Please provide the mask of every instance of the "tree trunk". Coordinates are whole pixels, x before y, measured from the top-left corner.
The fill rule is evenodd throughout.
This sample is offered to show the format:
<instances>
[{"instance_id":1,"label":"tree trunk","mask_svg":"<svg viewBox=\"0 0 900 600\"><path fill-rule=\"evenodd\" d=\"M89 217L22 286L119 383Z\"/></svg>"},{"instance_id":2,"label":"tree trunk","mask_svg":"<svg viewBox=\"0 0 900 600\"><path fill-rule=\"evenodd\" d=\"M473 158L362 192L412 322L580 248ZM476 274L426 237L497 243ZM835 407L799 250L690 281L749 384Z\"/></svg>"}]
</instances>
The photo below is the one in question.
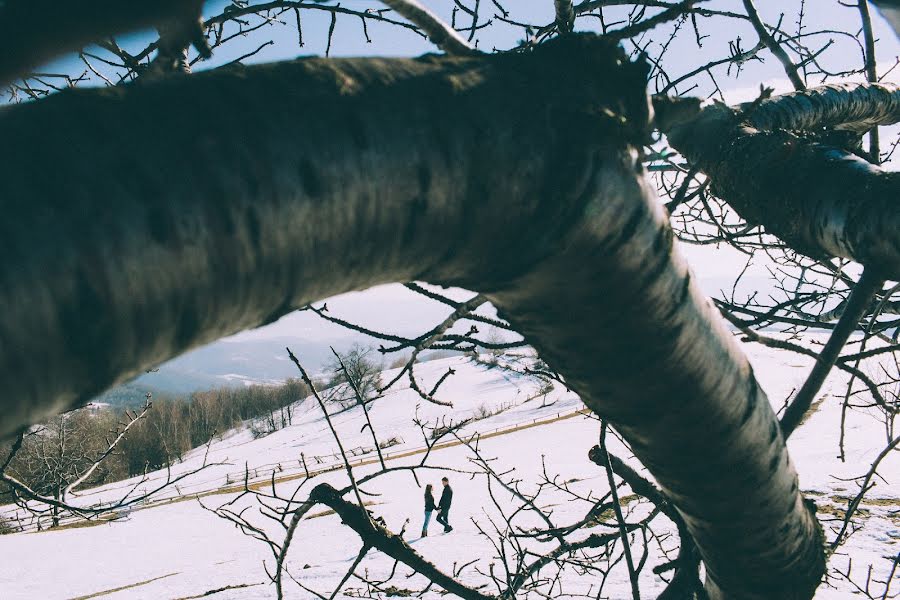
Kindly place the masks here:
<instances>
[{"instance_id":1,"label":"tree trunk","mask_svg":"<svg viewBox=\"0 0 900 600\"><path fill-rule=\"evenodd\" d=\"M0 236L0 379L7 383L2 434L55 410L82 403L102 389L199 344L266 322L312 300L392 281L424 280L483 291L597 413L607 418L623 433L679 509L708 566L712 598L809 599L824 570L820 530L803 503L777 422L741 351L692 281L684 262L674 251L664 212L645 181L635 148L645 140L650 125L644 66L628 64L621 52L590 36L569 36L527 54L461 58L311 60L206 73L117 89L64 92L41 102L7 109L0 118L0 137L13 141L0 148L0 172L6 185Z\"/></svg>"}]
</instances>

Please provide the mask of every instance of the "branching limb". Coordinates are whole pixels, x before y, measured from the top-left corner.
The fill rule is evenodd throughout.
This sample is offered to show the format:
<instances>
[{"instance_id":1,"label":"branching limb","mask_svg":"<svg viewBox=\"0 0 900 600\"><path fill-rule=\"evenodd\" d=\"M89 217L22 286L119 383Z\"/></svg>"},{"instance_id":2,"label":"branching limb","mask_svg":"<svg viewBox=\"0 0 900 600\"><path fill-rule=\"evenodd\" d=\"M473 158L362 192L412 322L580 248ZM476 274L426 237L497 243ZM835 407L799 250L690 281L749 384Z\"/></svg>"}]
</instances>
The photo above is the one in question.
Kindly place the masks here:
<instances>
[{"instance_id":1,"label":"branching limb","mask_svg":"<svg viewBox=\"0 0 900 600\"><path fill-rule=\"evenodd\" d=\"M781 63L787 75L795 89L800 90L805 90L806 86L799 74L796 66L791 60L782 46L769 32L759 16L752 0L742 0L748 16L761 41Z\"/></svg>"},{"instance_id":2,"label":"branching limb","mask_svg":"<svg viewBox=\"0 0 900 600\"><path fill-rule=\"evenodd\" d=\"M175 72L189 73L188 50L191 45L197 48L203 58L209 58L212 54L205 35L202 18L199 9L195 15L167 20L158 26L159 38L156 45L158 53L142 76L144 78L162 75Z\"/></svg>"},{"instance_id":3,"label":"branching limb","mask_svg":"<svg viewBox=\"0 0 900 600\"><path fill-rule=\"evenodd\" d=\"M749 110L747 105L742 106L745 121L760 131L771 131L782 129L815 133L827 128L861 133L878 126L890 125L900 121L900 86L890 83L869 82L864 84L856 83L836 83L762 99Z\"/></svg>"},{"instance_id":4,"label":"branching limb","mask_svg":"<svg viewBox=\"0 0 900 600\"><path fill-rule=\"evenodd\" d=\"M128 423L118 431L117 435L108 446L85 472L79 477L70 483L64 490L61 495L64 498L77 487L87 480L96 470L105 459L113 453L118 445L125 437L129 429L146 415L151 408L152 405L148 398L141 412L132 417ZM0 474L4 470L0 467Z\"/></svg>"},{"instance_id":5,"label":"branching limb","mask_svg":"<svg viewBox=\"0 0 900 600\"><path fill-rule=\"evenodd\" d=\"M575 13L572 0L554 0L554 5L556 17L556 26L561 35L572 32L575 20Z\"/></svg>"},{"instance_id":6,"label":"branching limb","mask_svg":"<svg viewBox=\"0 0 900 600\"><path fill-rule=\"evenodd\" d=\"M692 122L673 127L668 136L670 143L711 177L713 190L751 224L760 224L794 250L815 258L844 257L881 270L884 278L900 279L900 213L893 208L893 198L900 196L900 174L884 171L849 153L814 143L783 130L765 132L741 123L742 114L722 105L706 107ZM843 115L840 120L855 122L868 119L881 111L867 109L859 113L846 90L824 90L821 96L844 98L836 105L840 110L822 110L818 114L825 118ZM792 121L803 124L799 103L793 103L787 116L779 119L782 124ZM876 92L894 107L896 88L890 88L889 93ZM885 113L891 122L899 115L895 107ZM809 97L814 100L820 92L812 92ZM876 90L867 84L866 89Z\"/></svg>"},{"instance_id":7,"label":"branching limb","mask_svg":"<svg viewBox=\"0 0 900 600\"><path fill-rule=\"evenodd\" d=\"M401 538L384 528L372 522L364 508L348 502L342 498L339 491L325 483L317 485L309 496L311 501L327 506L336 512L343 523L355 531L360 537L364 545L370 546L403 563L441 587L445 590L466 600L493 600L492 596L485 594L477 589L466 586L439 569L420 555Z\"/></svg>"},{"instance_id":8,"label":"branching limb","mask_svg":"<svg viewBox=\"0 0 900 600\"><path fill-rule=\"evenodd\" d=\"M459 34L435 15L425 6L416 0L381 0L387 5L414 24L421 28L432 42L448 54L455 55L469 55L477 53Z\"/></svg>"},{"instance_id":9,"label":"branching limb","mask_svg":"<svg viewBox=\"0 0 900 600\"><path fill-rule=\"evenodd\" d=\"M900 2L897 0L872 0L878 6L884 16L892 26L895 32L900 36Z\"/></svg>"},{"instance_id":10,"label":"branching limb","mask_svg":"<svg viewBox=\"0 0 900 600\"><path fill-rule=\"evenodd\" d=\"M851 294L846 307L837 325L831 334L825 346L816 358L816 363L799 391L781 418L781 427L785 437L789 437L802 420L809 408L831 369L839 358L840 352L866 312L875 294L880 290L884 280L871 268L866 268Z\"/></svg>"}]
</instances>

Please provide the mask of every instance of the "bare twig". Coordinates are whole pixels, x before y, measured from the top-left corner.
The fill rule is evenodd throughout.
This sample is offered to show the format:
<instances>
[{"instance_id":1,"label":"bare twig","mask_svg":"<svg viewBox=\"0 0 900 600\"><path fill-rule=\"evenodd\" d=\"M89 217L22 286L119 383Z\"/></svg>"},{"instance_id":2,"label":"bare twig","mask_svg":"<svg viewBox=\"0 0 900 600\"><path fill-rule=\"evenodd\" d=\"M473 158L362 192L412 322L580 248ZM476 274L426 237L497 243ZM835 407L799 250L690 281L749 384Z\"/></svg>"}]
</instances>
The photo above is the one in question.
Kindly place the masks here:
<instances>
[{"instance_id":1,"label":"bare twig","mask_svg":"<svg viewBox=\"0 0 900 600\"><path fill-rule=\"evenodd\" d=\"M448 25L442 21L427 8L416 0L381 0L387 5L404 17L422 29L433 43L449 54L458 55L468 55L478 53L459 34Z\"/></svg>"},{"instance_id":2,"label":"bare twig","mask_svg":"<svg viewBox=\"0 0 900 600\"><path fill-rule=\"evenodd\" d=\"M781 427L785 437L789 437L799 424L838 358L841 351L850 335L855 329L868 308L874 295L879 291L884 280L875 269L866 268L852 292L842 316L822 351L817 357L815 365L798 393L781 418Z\"/></svg>"}]
</instances>

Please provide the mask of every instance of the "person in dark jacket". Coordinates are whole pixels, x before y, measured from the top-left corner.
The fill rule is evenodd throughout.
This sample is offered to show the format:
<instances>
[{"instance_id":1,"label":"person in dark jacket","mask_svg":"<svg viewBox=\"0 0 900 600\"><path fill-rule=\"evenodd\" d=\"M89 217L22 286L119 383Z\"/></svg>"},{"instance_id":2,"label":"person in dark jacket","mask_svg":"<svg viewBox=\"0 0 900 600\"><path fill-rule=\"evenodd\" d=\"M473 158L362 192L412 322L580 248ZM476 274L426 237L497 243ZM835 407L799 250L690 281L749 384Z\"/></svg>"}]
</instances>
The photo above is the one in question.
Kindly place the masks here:
<instances>
[{"instance_id":1,"label":"person in dark jacket","mask_svg":"<svg viewBox=\"0 0 900 600\"><path fill-rule=\"evenodd\" d=\"M452 502L453 491L449 484L448 478L444 477L442 480L443 489L438 506L439 513L435 520L444 526L444 532L447 533L453 530L453 527L449 524L448 519L449 510L451 506Z\"/></svg>"},{"instance_id":2,"label":"person in dark jacket","mask_svg":"<svg viewBox=\"0 0 900 600\"><path fill-rule=\"evenodd\" d=\"M432 490L433 488L432 484L427 484L425 490L424 498L425 502L424 522L421 537L427 537L428 533L427 532L428 527L432 514L436 507Z\"/></svg>"}]
</instances>

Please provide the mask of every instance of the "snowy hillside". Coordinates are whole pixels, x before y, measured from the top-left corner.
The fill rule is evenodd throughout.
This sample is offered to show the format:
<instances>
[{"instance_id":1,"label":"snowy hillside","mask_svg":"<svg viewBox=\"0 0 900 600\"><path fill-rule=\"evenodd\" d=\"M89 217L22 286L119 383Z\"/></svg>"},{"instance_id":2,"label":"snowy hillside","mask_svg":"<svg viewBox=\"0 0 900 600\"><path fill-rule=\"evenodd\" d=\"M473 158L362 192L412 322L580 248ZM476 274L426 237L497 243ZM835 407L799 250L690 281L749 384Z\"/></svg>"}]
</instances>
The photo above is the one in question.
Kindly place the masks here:
<instances>
[{"instance_id":1,"label":"snowy hillside","mask_svg":"<svg viewBox=\"0 0 900 600\"><path fill-rule=\"evenodd\" d=\"M216 464L188 478L150 504L132 509L122 520L86 527L0 536L0 599L144 598L194 598L216 589L212 599L275 598L262 564L273 565L268 548L209 511L235 499L246 471L252 483L277 480L276 490L288 497L303 480L304 466L317 475L301 490L300 497L319 482L346 485L334 440L316 403L311 398L297 402L292 425L256 440L248 427L228 433L207 448L196 449L172 470L172 476L197 468L204 461ZM457 373L442 384L440 398L454 403L451 409L426 402L402 384L372 404L369 413L387 460L393 465L418 463L426 440L414 417L434 425L478 417L462 429L463 436L481 432L480 450L496 472L514 469L508 477L522 480L521 488L533 490L544 473L551 479L558 475L566 484L541 496L558 523L574 523L584 516L585 504L573 499L574 495L601 497L608 489L605 472L587 459L587 451L598 442L599 422L581 414L579 399L558 385L550 392L538 380L479 365L460 357L433 361L416 367L423 386L431 386L451 368ZM490 582L483 574L496 562L494 548L478 530L515 504L507 493L488 494L484 478L457 472L473 470L472 451L457 442L434 449L429 464L440 468L419 473L421 481L438 485L441 475L449 476L456 492L450 519L456 529L446 536L433 523L430 537L420 539L422 491L408 471L387 475L366 486L370 509L398 533L409 518L405 537L417 551L446 571L480 558L461 572L461 580L474 585ZM837 459L841 399L829 395L788 444L804 489L816 500L828 538L858 486L848 479L864 474L881 445L865 442L886 437L876 412L848 412L846 462ZM858 520L866 526L851 536L829 565L844 570L851 554L856 576L864 582L866 567L873 564L873 579L883 581L900 546L900 451L882 462L882 476L863 503ZM300 524L287 561L288 572L307 588L328 596L357 557L360 539L329 511L314 509ZM776 409L801 382L812 364L808 358L746 344L756 372ZM377 468L373 440L360 407L337 412L332 419L359 477ZM119 498L136 483L133 479L80 493L76 501L87 504ZM600 598L630 598L627 572L622 564L613 568ZM393 566L392 560L372 550L356 569L374 579L387 577ZM852 597L853 586L833 576L815 597L822 600ZM393 583L399 589L422 590L426 581L402 566ZM561 596L597 592L589 576L561 584ZM259 515L257 504L247 498L238 501L248 519L275 532L278 527ZM662 564L673 542L662 537L649 547L648 565ZM627 489L619 490L629 522L645 517L650 505L627 501ZM662 590L665 583L647 567L641 577L648 598ZM358 597L367 587L358 578L350 578L339 597ZM315 598L288 578L287 598ZM149 488L168 476L161 471L139 486ZM628 451L613 440L609 450L624 458ZM662 516L656 531L675 530ZM839 373L828 382L837 389L844 376ZM432 589L424 598L442 598ZM599 526L585 529L585 534L601 530Z\"/></svg>"}]
</instances>

